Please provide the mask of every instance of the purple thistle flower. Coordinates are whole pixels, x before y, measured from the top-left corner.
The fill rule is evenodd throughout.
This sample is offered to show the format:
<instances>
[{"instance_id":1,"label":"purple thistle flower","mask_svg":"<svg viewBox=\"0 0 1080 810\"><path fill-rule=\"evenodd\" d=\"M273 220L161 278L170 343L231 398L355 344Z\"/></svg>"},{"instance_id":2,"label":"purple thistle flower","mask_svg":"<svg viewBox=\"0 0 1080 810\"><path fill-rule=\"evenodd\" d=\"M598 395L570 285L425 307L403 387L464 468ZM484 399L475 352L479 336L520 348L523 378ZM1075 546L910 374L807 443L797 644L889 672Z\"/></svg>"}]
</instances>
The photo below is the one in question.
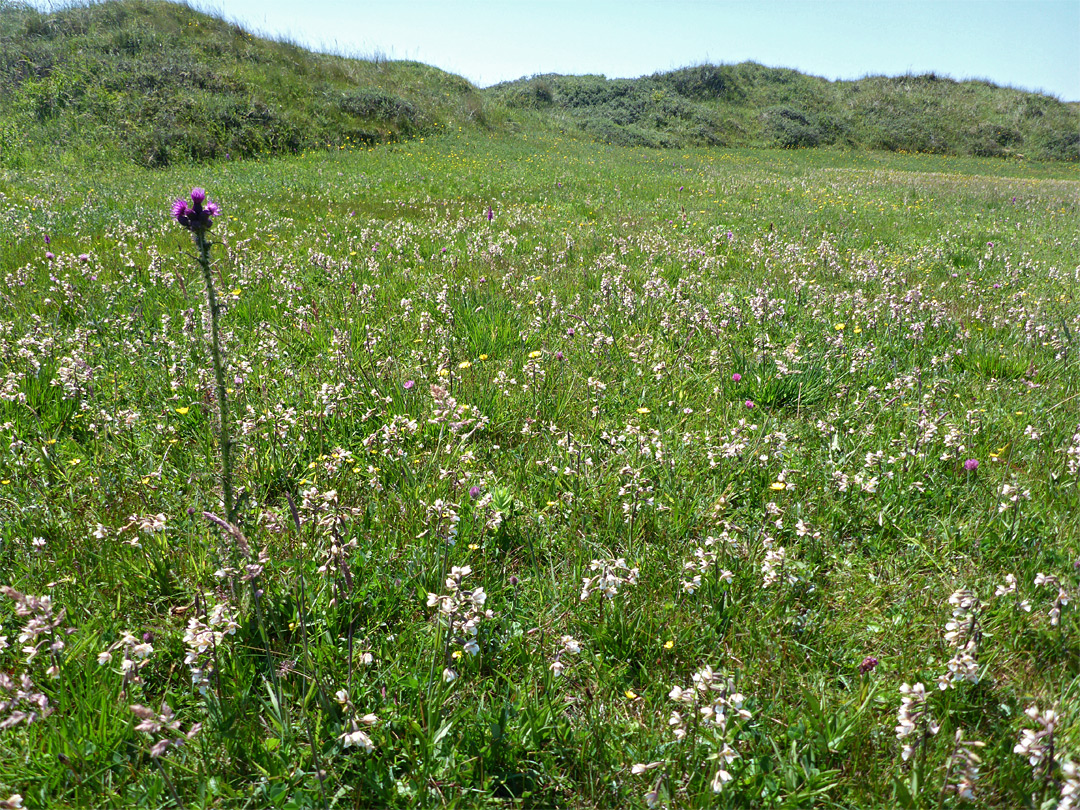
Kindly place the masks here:
<instances>
[{"instance_id":1,"label":"purple thistle flower","mask_svg":"<svg viewBox=\"0 0 1080 810\"><path fill-rule=\"evenodd\" d=\"M749 399L745 401L745 407L749 409L753 409L755 407L755 403L751 400L749 400Z\"/></svg>"},{"instance_id":2,"label":"purple thistle flower","mask_svg":"<svg viewBox=\"0 0 1080 810\"><path fill-rule=\"evenodd\" d=\"M49 261L51 261L55 259L55 255L50 251L45 252L45 258Z\"/></svg>"},{"instance_id":3,"label":"purple thistle flower","mask_svg":"<svg viewBox=\"0 0 1080 810\"><path fill-rule=\"evenodd\" d=\"M473 499L479 497L481 490L479 486L472 486L469 490L469 494Z\"/></svg>"},{"instance_id":4,"label":"purple thistle flower","mask_svg":"<svg viewBox=\"0 0 1080 810\"><path fill-rule=\"evenodd\" d=\"M740 373L734 373L732 376L732 381L736 383L740 382L742 378Z\"/></svg>"},{"instance_id":5,"label":"purple thistle flower","mask_svg":"<svg viewBox=\"0 0 1080 810\"><path fill-rule=\"evenodd\" d=\"M90 259L89 255L85 253L79 255L79 261L84 264L88 263Z\"/></svg>"},{"instance_id":6,"label":"purple thistle flower","mask_svg":"<svg viewBox=\"0 0 1080 810\"><path fill-rule=\"evenodd\" d=\"M968 458L964 463L964 469L969 472L973 472L977 469L979 465L979 461L974 458Z\"/></svg>"},{"instance_id":7,"label":"purple thistle flower","mask_svg":"<svg viewBox=\"0 0 1080 810\"><path fill-rule=\"evenodd\" d=\"M221 214L221 209L219 205L211 201L207 201L205 190L199 187L194 187L190 194L192 202L190 206L184 198L176 199L171 208L171 215L182 226L193 231L201 231L208 230L212 225L212 218Z\"/></svg>"}]
</instances>

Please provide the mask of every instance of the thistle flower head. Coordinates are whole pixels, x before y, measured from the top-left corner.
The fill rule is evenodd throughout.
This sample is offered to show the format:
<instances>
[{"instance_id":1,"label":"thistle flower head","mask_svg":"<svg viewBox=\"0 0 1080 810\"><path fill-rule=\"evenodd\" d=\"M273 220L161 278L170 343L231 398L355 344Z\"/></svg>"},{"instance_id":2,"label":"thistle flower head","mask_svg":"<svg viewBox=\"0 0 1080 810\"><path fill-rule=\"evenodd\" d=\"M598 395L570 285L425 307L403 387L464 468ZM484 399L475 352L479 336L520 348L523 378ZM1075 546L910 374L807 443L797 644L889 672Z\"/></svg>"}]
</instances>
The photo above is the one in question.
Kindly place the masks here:
<instances>
[{"instance_id":1,"label":"thistle flower head","mask_svg":"<svg viewBox=\"0 0 1080 810\"><path fill-rule=\"evenodd\" d=\"M191 201L190 205L185 198L176 199L171 208L171 215L182 226L193 231L206 231L212 226L212 218L219 215L221 211L220 206L213 202L207 200L205 190L199 187L195 187L190 192Z\"/></svg>"}]
</instances>

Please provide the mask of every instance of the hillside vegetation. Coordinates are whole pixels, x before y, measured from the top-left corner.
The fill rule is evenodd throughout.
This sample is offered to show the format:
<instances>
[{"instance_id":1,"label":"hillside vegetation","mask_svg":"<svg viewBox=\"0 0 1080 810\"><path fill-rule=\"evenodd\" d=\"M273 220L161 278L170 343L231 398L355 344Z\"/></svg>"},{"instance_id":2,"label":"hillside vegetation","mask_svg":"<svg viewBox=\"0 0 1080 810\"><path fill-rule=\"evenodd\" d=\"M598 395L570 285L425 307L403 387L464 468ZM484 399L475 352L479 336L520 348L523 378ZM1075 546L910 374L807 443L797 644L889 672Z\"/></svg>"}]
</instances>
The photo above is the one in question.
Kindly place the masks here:
<instances>
[{"instance_id":1,"label":"hillside vegetation","mask_svg":"<svg viewBox=\"0 0 1080 810\"><path fill-rule=\"evenodd\" d=\"M229 157L244 158L267 153L298 153L308 148L365 145L431 132L448 124L477 122L482 107L475 88L462 78L419 63L355 59L313 53L291 44L258 38L239 27L182 5L151 0L129 0L69 8L49 15L0 1L0 164L13 167L47 164L61 157L103 162L120 159L151 167Z\"/></svg>"},{"instance_id":2,"label":"hillside vegetation","mask_svg":"<svg viewBox=\"0 0 1080 810\"><path fill-rule=\"evenodd\" d=\"M997 86L983 81L960 82L935 75L866 78L856 81L830 81L788 69L769 68L752 62L733 65L703 65L637 79L608 80L601 76L540 76L492 87L487 93L513 107L539 110L608 141L630 146L677 147L691 145L799 147L836 146L975 156L1014 156L1045 160L1077 160L1080 141L1079 108L1046 95Z\"/></svg>"},{"instance_id":3,"label":"hillside vegetation","mask_svg":"<svg viewBox=\"0 0 1080 810\"><path fill-rule=\"evenodd\" d=\"M711 146L868 148L895 151L1076 161L1080 155L1080 107L1043 94L928 75L832 82L795 71L754 64L704 65L636 79L607 79L601 76L535 76L481 90L460 77L423 64L316 54L291 43L258 38L239 26L179 4L150 0L125 0L70 7L46 15L23 4L0 0L0 165L17 168L64 160L99 164L121 160L158 168L171 163L301 152L309 148L350 148L436 132L447 126L494 126L516 131L554 128L621 145L659 147Z\"/></svg>"}]
</instances>

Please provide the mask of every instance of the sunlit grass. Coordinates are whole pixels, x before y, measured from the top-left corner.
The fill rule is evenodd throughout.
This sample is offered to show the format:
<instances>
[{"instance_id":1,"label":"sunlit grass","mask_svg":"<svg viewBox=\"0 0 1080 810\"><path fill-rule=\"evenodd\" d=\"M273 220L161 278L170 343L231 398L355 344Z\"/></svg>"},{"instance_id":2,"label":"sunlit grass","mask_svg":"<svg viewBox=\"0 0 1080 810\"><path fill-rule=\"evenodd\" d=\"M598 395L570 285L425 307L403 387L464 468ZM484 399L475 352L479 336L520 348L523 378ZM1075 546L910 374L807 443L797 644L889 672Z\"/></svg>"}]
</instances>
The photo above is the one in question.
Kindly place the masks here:
<instances>
[{"instance_id":1,"label":"sunlit grass","mask_svg":"<svg viewBox=\"0 0 1080 810\"><path fill-rule=\"evenodd\" d=\"M52 603L24 610L40 620L27 641L14 598L2 607L2 672L38 702L11 703L14 687L0 682L0 723L32 708L0 733L0 799L19 793L27 807L88 806L294 807L519 804L530 806L953 806L968 761L954 739L985 742L975 794L985 807L1037 806L1060 791L1078 751L1077 500L1080 430L1077 358L1080 194L1076 170L950 158L792 152L622 149L546 134L508 139L465 133L371 150L166 171L0 174L5 315L0 321L0 583ZM188 237L169 217L169 203L198 184L224 208L211 233L236 448L237 527L221 527L218 424L203 291ZM1024 711L1055 707L1055 763L1034 767L1012 749L1047 719ZM914 700L900 717L902 684L925 684L927 715Z\"/></svg>"}]
</instances>

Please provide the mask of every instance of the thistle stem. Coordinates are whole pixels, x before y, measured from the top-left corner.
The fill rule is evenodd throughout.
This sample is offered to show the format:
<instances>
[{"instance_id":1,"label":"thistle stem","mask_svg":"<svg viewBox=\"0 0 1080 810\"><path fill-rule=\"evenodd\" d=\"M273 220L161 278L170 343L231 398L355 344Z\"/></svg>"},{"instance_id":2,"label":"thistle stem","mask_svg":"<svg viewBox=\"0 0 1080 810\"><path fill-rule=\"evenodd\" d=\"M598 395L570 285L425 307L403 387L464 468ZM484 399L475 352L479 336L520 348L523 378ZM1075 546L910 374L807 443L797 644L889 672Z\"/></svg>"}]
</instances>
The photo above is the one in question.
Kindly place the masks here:
<instances>
[{"instance_id":1,"label":"thistle stem","mask_svg":"<svg viewBox=\"0 0 1080 810\"><path fill-rule=\"evenodd\" d=\"M235 522L236 516L234 512L232 478L232 443L229 427L229 413L224 366L220 344L219 327L219 307L212 277L209 252L210 244L203 229L194 230L194 236L198 252L198 262L202 268L211 320L212 346L212 357L216 383L219 414L219 441L222 460L221 476L225 519L230 523Z\"/></svg>"}]
</instances>

